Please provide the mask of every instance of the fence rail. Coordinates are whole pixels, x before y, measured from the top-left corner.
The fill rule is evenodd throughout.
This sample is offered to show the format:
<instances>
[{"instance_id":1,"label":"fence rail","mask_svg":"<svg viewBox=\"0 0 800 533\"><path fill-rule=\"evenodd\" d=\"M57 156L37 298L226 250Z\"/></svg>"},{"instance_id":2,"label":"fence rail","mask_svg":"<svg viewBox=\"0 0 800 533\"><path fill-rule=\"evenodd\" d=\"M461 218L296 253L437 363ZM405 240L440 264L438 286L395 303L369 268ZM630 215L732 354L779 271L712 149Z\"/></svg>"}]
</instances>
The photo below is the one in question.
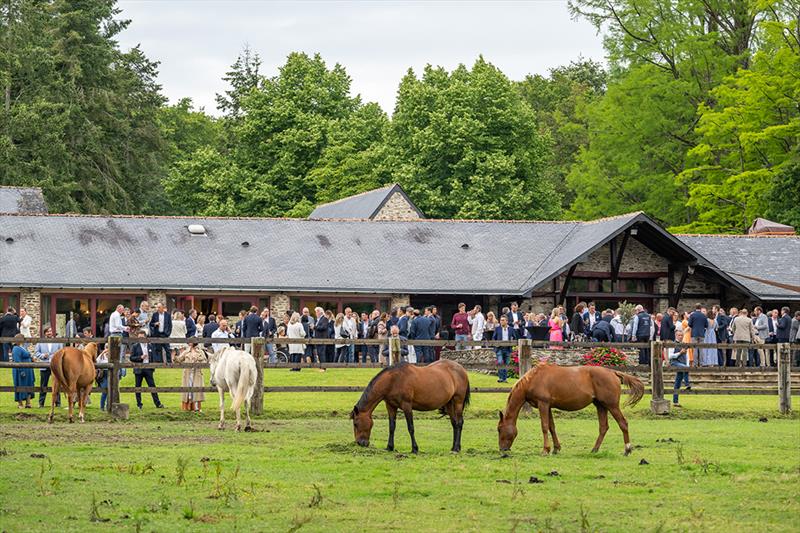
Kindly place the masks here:
<instances>
[{"instance_id":1,"label":"fence rail","mask_svg":"<svg viewBox=\"0 0 800 533\"><path fill-rule=\"evenodd\" d=\"M800 350L800 345L747 343L721 344L660 342L638 343L554 342L523 339L517 341L464 341L469 346L493 348L500 347L516 347L518 352L520 376L528 371L533 363L532 349L612 347L631 350L650 350L650 365L627 366L615 369L631 373L649 375L649 387L645 392L652 395L651 410L655 413L669 412L669 402L664 399L664 375L672 376L677 372L687 372L698 377L706 376L710 386L680 393L687 394L733 395L737 394L778 395L780 412L787 413L791 410L791 395L800 393L800 382L792 380L792 372L800 376L800 367L791 368L791 350ZM388 351L388 365L400 361L402 346L420 346L451 347L457 344L452 340L411 340L402 338L372 339L346 339L232 338L129 338L114 335L107 338L25 338L25 345L40 342L71 344L94 342L105 344L109 353L109 363L96 364L96 368L109 370L107 389L109 395L108 410L113 413L113 405L119 403L119 393L161 393L212 392L217 390L211 387L120 387L118 372L122 369L180 369L209 368L208 363L185 364L165 363L131 363L121 359L122 347L145 342L149 344L183 344L187 343L248 345L257 365L256 392L252 401L256 415L263 411L263 394L279 392L359 392L363 387L351 386L263 386L264 369L323 368L383 368L386 364L361 362L353 363L270 363L264 361L265 344L301 344L315 346L343 345L380 346ZM777 368L743 367L677 368L665 365L665 349L677 347L695 349L707 348L729 350L755 349L776 351ZM19 363L0 361L0 368L49 368L48 362ZM477 365L464 365L468 370L493 371L502 368L517 369L517 365ZM472 387L472 393L507 393L510 387ZM0 387L0 392L40 392L40 387L5 387ZM742 378L731 387L720 386L721 376ZM0 342L19 342L20 338L0 338ZM745 379L749 378L762 378L750 383Z\"/></svg>"}]
</instances>

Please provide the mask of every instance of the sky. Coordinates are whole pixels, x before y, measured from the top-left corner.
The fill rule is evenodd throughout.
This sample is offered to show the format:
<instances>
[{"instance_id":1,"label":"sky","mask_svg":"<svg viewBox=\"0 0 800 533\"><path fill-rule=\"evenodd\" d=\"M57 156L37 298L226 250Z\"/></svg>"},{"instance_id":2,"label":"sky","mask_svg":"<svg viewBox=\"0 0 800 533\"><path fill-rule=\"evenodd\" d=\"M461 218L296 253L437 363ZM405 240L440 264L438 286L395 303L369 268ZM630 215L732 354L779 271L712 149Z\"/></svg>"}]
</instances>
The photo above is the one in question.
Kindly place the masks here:
<instances>
[{"instance_id":1,"label":"sky","mask_svg":"<svg viewBox=\"0 0 800 533\"><path fill-rule=\"evenodd\" d=\"M261 56L263 75L274 76L290 52L320 53L330 68L337 62L343 65L352 79L352 94L361 94L363 101L377 101L388 114L392 112L400 79L411 67L419 74L427 63L451 70L462 63L470 66L480 54L513 79L522 79L528 73L546 74L550 68L566 64L580 57L602 61L604 56L601 37L587 21L570 17L566 1L464 2L329 1L282 2L226 0L122 0L117 4L122 10L120 17L131 19L131 25L117 38L124 50L139 44L150 60L160 61L159 78L164 93L172 103L183 97L191 97L196 106L216 115L215 94L226 90L222 77L246 44Z\"/></svg>"}]
</instances>

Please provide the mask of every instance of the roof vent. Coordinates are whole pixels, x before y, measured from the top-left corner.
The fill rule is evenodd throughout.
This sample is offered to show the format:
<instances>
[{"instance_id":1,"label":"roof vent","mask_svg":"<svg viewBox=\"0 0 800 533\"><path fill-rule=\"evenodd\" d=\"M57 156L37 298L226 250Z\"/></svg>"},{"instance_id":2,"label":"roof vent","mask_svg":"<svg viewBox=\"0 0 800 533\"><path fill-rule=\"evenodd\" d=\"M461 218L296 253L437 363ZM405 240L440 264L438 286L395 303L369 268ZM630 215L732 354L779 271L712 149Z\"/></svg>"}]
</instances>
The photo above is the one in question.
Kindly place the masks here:
<instances>
[{"instance_id":1,"label":"roof vent","mask_svg":"<svg viewBox=\"0 0 800 533\"><path fill-rule=\"evenodd\" d=\"M189 233L193 235L204 235L206 234L206 230L204 226L200 224L190 224L187 229L188 229Z\"/></svg>"},{"instance_id":2,"label":"roof vent","mask_svg":"<svg viewBox=\"0 0 800 533\"><path fill-rule=\"evenodd\" d=\"M245 241L241 243L241 246L244 247L249 247L250 243L247 241Z\"/></svg>"},{"instance_id":3,"label":"roof vent","mask_svg":"<svg viewBox=\"0 0 800 533\"><path fill-rule=\"evenodd\" d=\"M467 250L465 249L469 249L469 244L465 243L461 245L461 248Z\"/></svg>"},{"instance_id":4,"label":"roof vent","mask_svg":"<svg viewBox=\"0 0 800 533\"><path fill-rule=\"evenodd\" d=\"M14 239L11 237L7 237L5 240L6 243L10 244L14 242Z\"/></svg>"}]
</instances>

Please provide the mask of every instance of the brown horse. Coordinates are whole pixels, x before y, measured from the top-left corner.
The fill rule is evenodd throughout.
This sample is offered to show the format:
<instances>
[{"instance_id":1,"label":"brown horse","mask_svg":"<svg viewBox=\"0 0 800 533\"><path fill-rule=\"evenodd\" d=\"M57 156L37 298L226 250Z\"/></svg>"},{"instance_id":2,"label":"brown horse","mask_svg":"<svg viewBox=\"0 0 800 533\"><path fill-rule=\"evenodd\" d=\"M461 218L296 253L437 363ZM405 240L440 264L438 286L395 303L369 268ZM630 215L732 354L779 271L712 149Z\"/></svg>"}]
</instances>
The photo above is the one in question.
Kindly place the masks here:
<instances>
[{"instance_id":1,"label":"brown horse","mask_svg":"<svg viewBox=\"0 0 800 533\"><path fill-rule=\"evenodd\" d=\"M509 450L517 434L517 418L522 407L526 402L538 408L544 440L543 455L550 454L548 431L552 435L555 454L561 449L556 433L552 411L553 408L569 411L577 411L593 403L597 409L600 428L598 437L592 452L598 452L608 428L608 411L612 414L623 434L626 456L631 452L627 422L619 407L620 393L620 381L628 386L631 392L625 405L634 406L644 395L644 386L642 381L631 375L597 366L563 367L548 363L541 363L524 375L514 386L508 398L505 413L500 411L498 427L500 451Z\"/></svg>"},{"instance_id":2,"label":"brown horse","mask_svg":"<svg viewBox=\"0 0 800 533\"><path fill-rule=\"evenodd\" d=\"M56 400L62 390L67 397L70 424L74 421L73 416L74 403L79 402L79 422L84 422L85 405L92 388L95 377L95 361L97 354L97 343L88 343L83 349L68 347L63 348L55 353L50 362L50 367L54 380L52 385L51 406L48 422L53 423Z\"/></svg>"},{"instance_id":3,"label":"brown horse","mask_svg":"<svg viewBox=\"0 0 800 533\"><path fill-rule=\"evenodd\" d=\"M470 390L467 372L460 364L449 360L440 360L426 366L418 367L404 362L382 369L369 383L349 416L353 421L355 441L361 446L368 446L373 423L372 414L374 410L381 401L385 402L389 417L389 436L386 450L394 451L394 436L398 409L404 412L412 444L412 453L418 453L418 446L414 436L413 410L430 411L438 409L444 415L449 415L453 429L453 439L452 452L459 452L461 448L461 436L463 425L463 412L470 399Z\"/></svg>"}]
</instances>

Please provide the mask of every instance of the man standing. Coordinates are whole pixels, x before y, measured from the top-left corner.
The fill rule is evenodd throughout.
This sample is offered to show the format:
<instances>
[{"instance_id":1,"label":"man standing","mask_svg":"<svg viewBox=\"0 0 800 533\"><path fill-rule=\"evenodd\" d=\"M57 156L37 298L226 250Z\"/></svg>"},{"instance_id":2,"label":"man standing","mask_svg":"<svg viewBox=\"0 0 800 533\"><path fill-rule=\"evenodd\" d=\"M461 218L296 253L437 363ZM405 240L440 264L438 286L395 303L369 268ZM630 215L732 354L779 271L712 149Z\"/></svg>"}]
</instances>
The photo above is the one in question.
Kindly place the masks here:
<instances>
[{"instance_id":1,"label":"man standing","mask_svg":"<svg viewBox=\"0 0 800 533\"><path fill-rule=\"evenodd\" d=\"M261 315L262 325L262 334L266 339L270 339L274 338L277 332L277 325L274 319L271 316L270 308L266 307L262 311ZM276 363L277 359L274 344L268 342L265 346L269 359L269 363Z\"/></svg>"},{"instance_id":2,"label":"man standing","mask_svg":"<svg viewBox=\"0 0 800 533\"><path fill-rule=\"evenodd\" d=\"M739 315L734 318L730 325L733 343L752 343L757 336L757 331L752 321L748 317L748 311L744 308L739 311ZM747 349L741 348L736 350L734 355L736 362L736 366L745 367Z\"/></svg>"},{"instance_id":3,"label":"man standing","mask_svg":"<svg viewBox=\"0 0 800 533\"><path fill-rule=\"evenodd\" d=\"M790 315L790 309L784 306L781 310L781 317L777 320L776 331L776 337L777 343L790 343L790 334L792 319Z\"/></svg>"},{"instance_id":4,"label":"man standing","mask_svg":"<svg viewBox=\"0 0 800 533\"><path fill-rule=\"evenodd\" d=\"M63 344L51 342L41 342L36 344L34 352L34 357L36 361L49 363L52 357L56 352L64 347ZM40 383L39 406L40 408L44 407L50 376L51 378L51 368L40 368ZM48 326L44 331L44 336L50 338L54 337L52 328ZM56 398L56 405L60 406L60 394Z\"/></svg>"},{"instance_id":5,"label":"man standing","mask_svg":"<svg viewBox=\"0 0 800 533\"><path fill-rule=\"evenodd\" d=\"M409 330L409 339L418 340L433 340L435 324L431 314L431 307L425 307L423 315L416 318L412 321ZM433 360L433 346L415 346L414 351L419 361L424 364L430 364Z\"/></svg>"},{"instance_id":6,"label":"man standing","mask_svg":"<svg viewBox=\"0 0 800 533\"><path fill-rule=\"evenodd\" d=\"M26 339L32 337L31 330L32 319L30 315L28 315L27 311L23 306L19 312L19 333L23 335Z\"/></svg>"},{"instance_id":7,"label":"man standing","mask_svg":"<svg viewBox=\"0 0 800 533\"><path fill-rule=\"evenodd\" d=\"M261 337L263 324L261 317L258 314L258 309L255 305L250 307L249 312L243 320L242 329L242 338L248 338ZM252 353L252 342L246 345L245 348L248 353Z\"/></svg>"},{"instance_id":8,"label":"man standing","mask_svg":"<svg viewBox=\"0 0 800 533\"><path fill-rule=\"evenodd\" d=\"M730 320L726 313L725 309L720 307L714 306L717 307L715 314L716 330L716 339L718 344L725 344L730 342L728 329L730 322ZM729 359L729 350L718 348L718 364L722 367L726 366Z\"/></svg>"},{"instance_id":9,"label":"man standing","mask_svg":"<svg viewBox=\"0 0 800 533\"><path fill-rule=\"evenodd\" d=\"M130 362L146 364L163 362L160 353L152 352L146 342L147 332L140 330L137 335L140 342L134 345L132 351L130 358ZM138 388L142 386L143 379L149 387L156 387L154 376L155 369L149 368L134 368L135 386ZM151 395L156 408L163 408L164 406L160 401L157 393L152 391ZM135 396L138 409L141 410L143 406L142 404L141 393L137 392Z\"/></svg>"},{"instance_id":10,"label":"man standing","mask_svg":"<svg viewBox=\"0 0 800 533\"><path fill-rule=\"evenodd\" d=\"M523 337L523 333L524 323L525 322L523 314L519 310L517 302L516 301L511 303L510 310L506 316L508 324L515 330L516 338L518 339Z\"/></svg>"},{"instance_id":11,"label":"man standing","mask_svg":"<svg viewBox=\"0 0 800 533\"><path fill-rule=\"evenodd\" d=\"M483 340L483 335L485 327L485 318L482 312L482 309L480 305L476 305L473 310L469 319L471 326L472 341L479 341ZM474 346L474 348L479 348L479 346Z\"/></svg>"},{"instance_id":12,"label":"man standing","mask_svg":"<svg viewBox=\"0 0 800 533\"><path fill-rule=\"evenodd\" d=\"M233 338L235 337L233 333L229 328L227 319L221 318L218 324L218 328L212 333L211 337L219 339L220 338ZM212 346L213 350L215 353L224 349L230 346L230 344L224 343L213 343Z\"/></svg>"},{"instance_id":13,"label":"man standing","mask_svg":"<svg viewBox=\"0 0 800 533\"><path fill-rule=\"evenodd\" d=\"M123 337L128 328L124 324L123 320L124 306L119 303L109 317L109 336ZM122 359L124 351L124 345L120 344L120 359Z\"/></svg>"},{"instance_id":14,"label":"man standing","mask_svg":"<svg viewBox=\"0 0 800 533\"><path fill-rule=\"evenodd\" d=\"M589 302L587 310L585 311L583 315L585 327L584 327L586 336L590 335L595 323L602 319L601 318L600 314L596 309L595 302Z\"/></svg>"},{"instance_id":15,"label":"man standing","mask_svg":"<svg viewBox=\"0 0 800 533\"><path fill-rule=\"evenodd\" d=\"M413 315L414 309L410 305L403 308L403 315L399 319L397 325L399 331L399 335L401 338L408 339L409 337L411 319Z\"/></svg>"},{"instance_id":16,"label":"man standing","mask_svg":"<svg viewBox=\"0 0 800 533\"><path fill-rule=\"evenodd\" d=\"M509 326L509 315L502 315L500 318L500 325L494 330L492 340L499 341L513 341L518 339L517 329ZM495 347L497 363L499 365L508 365L510 361L511 347L507 346ZM500 368L498 371L498 383L507 383L507 376L508 372L506 368ZM512 303L512 307L516 305Z\"/></svg>"},{"instance_id":17,"label":"man standing","mask_svg":"<svg viewBox=\"0 0 800 533\"><path fill-rule=\"evenodd\" d=\"M351 308L345 308L344 317L342 324L342 328L347 332L349 339L353 340L357 338L358 334L356 321ZM355 360L356 347L355 343L352 343L346 346L348 355L347 362L352 364Z\"/></svg>"},{"instance_id":18,"label":"man standing","mask_svg":"<svg viewBox=\"0 0 800 533\"><path fill-rule=\"evenodd\" d=\"M435 306L431 306L431 316L434 321L434 339L438 340L441 338L441 334L442 324L441 317L438 313L438 308ZM436 346L431 348L433 348L433 360L439 360L442 346Z\"/></svg>"},{"instance_id":19,"label":"man standing","mask_svg":"<svg viewBox=\"0 0 800 533\"><path fill-rule=\"evenodd\" d=\"M663 341L675 341L675 329L674 318L676 314L675 308L669 307L664 315L663 314L659 331L659 339Z\"/></svg>"},{"instance_id":20,"label":"man standing","mask_svg":"<svg viewBox=\"0 0 800 533\"><path fill-rule=\"evenodd\" d=\"M321 339L330 339L329 328L329 321L321 307L316 307L315 309L316 321L314 325L314 338ZM315 345L318 359L321 363L329 363L327 345L318 344L320 345Z\"/></svg>"},{"instance_id":21,"label":"man standing","mask_svg":"<svg viewBox=\"0 0 800 533\"><path fill-rule=\"evenodd\" d=\"M196 320L197 316L197 312L195 309L191 309L186 316L185 320L187 333L187 338L195 337L197 333Z\"/></svg>"},{"instance_id":22,"label":"man standing","mask_svg":"<svg viewBox=\"0 0 800 533\"><path fill-rule=\"evenodd\" d=\"M14 308L12 307L8 307L6 312L0 320L0 337L13 338L19 331L19 319ZM6 362L10 361L11 353L14 344L10 342L5 342L1 345L0 361Z\"/></svg>"},{"instance_id":23,"label":"man standing","mask_svg":"<svg viewBox=\"0 0 800 533\"><path fill-rule=\"evenodd\" d=\"M692 343L703 343L708 325L708 318L706 313L704 312L701 304L697 303L695 306L695 310L689 315L688 321L688 325L691 330ZM699 358L696 356L695 360L699 366ZM700 350L696 350L698 354Z\"/></svg>"},{"instance_id":24,"label":"man standing","mask_svg":"<svg viewBox=\"0 0 800 533\"><path fill-rule=\"evenodd\" d=\"M758 338L752 341L761 344L766 343L769 337L769 320L759 305L754 308L754 316L752 320L756 330ZM749 355L748 366L753 366L760 367L762 360L766 365L766 352L762 349L755 350L751 348Z\"/></svg>"},{"instance_id":25,"label":"man standing","mask_svg":"<svg viewBox=\"0 0 800 533\"><path fill-rule=\"evenodd\" d=\"M464 303L458 303L458 312L454 314L451 323L451 330L453 331L455 342L455 350L463 350L466 346L465 342L468 338L470 330L469 321L469 317L465 310L466 307Z\"/></svg>"},{"instance_id":26,"label":"man standing","mask_svg":"<svg viewBox=\"0 0 800 533\"><path fill-rule=\"evenodd\" d=\"M218 329L219 325L215 314L212 313L208 315L208 322L203 326L202 335L203 338L211 338L214 332ZM206 349L211 349L211 345L208 341L204 345Z\"/></svg>"},{"instance_id":27,"label":"man standing","mask_svg":"<svg viewBox=\"0 0 800 533\"><path fill-rule=\"evenodd\" d=\"M165 310L164 303L158 303L156 313L154 313L150 321L150 329L152 337L165 338L169 338L172 330L172 325L171 316ZM153 359L161 362L165 361L171 364L171 351L167 344L156 344L153 348ZM162 356L166 352L166 357Z\"/></svg>"},{"instance_id":28,"label":"man standing","mask_svg":"<svg viewBox=\"0 0 800 533\"><path fill-rule=\"evenodd\" d=\"M649 314L642 305L636 305L635 310L636 314L633 319L631 327L631 342L648 342L650 338L651 332L652 320ZM650 351L649 347L639 349L639 365L650 365ZM590 308L593 306L590 303Z\"/></svg>"}]
</instances>

